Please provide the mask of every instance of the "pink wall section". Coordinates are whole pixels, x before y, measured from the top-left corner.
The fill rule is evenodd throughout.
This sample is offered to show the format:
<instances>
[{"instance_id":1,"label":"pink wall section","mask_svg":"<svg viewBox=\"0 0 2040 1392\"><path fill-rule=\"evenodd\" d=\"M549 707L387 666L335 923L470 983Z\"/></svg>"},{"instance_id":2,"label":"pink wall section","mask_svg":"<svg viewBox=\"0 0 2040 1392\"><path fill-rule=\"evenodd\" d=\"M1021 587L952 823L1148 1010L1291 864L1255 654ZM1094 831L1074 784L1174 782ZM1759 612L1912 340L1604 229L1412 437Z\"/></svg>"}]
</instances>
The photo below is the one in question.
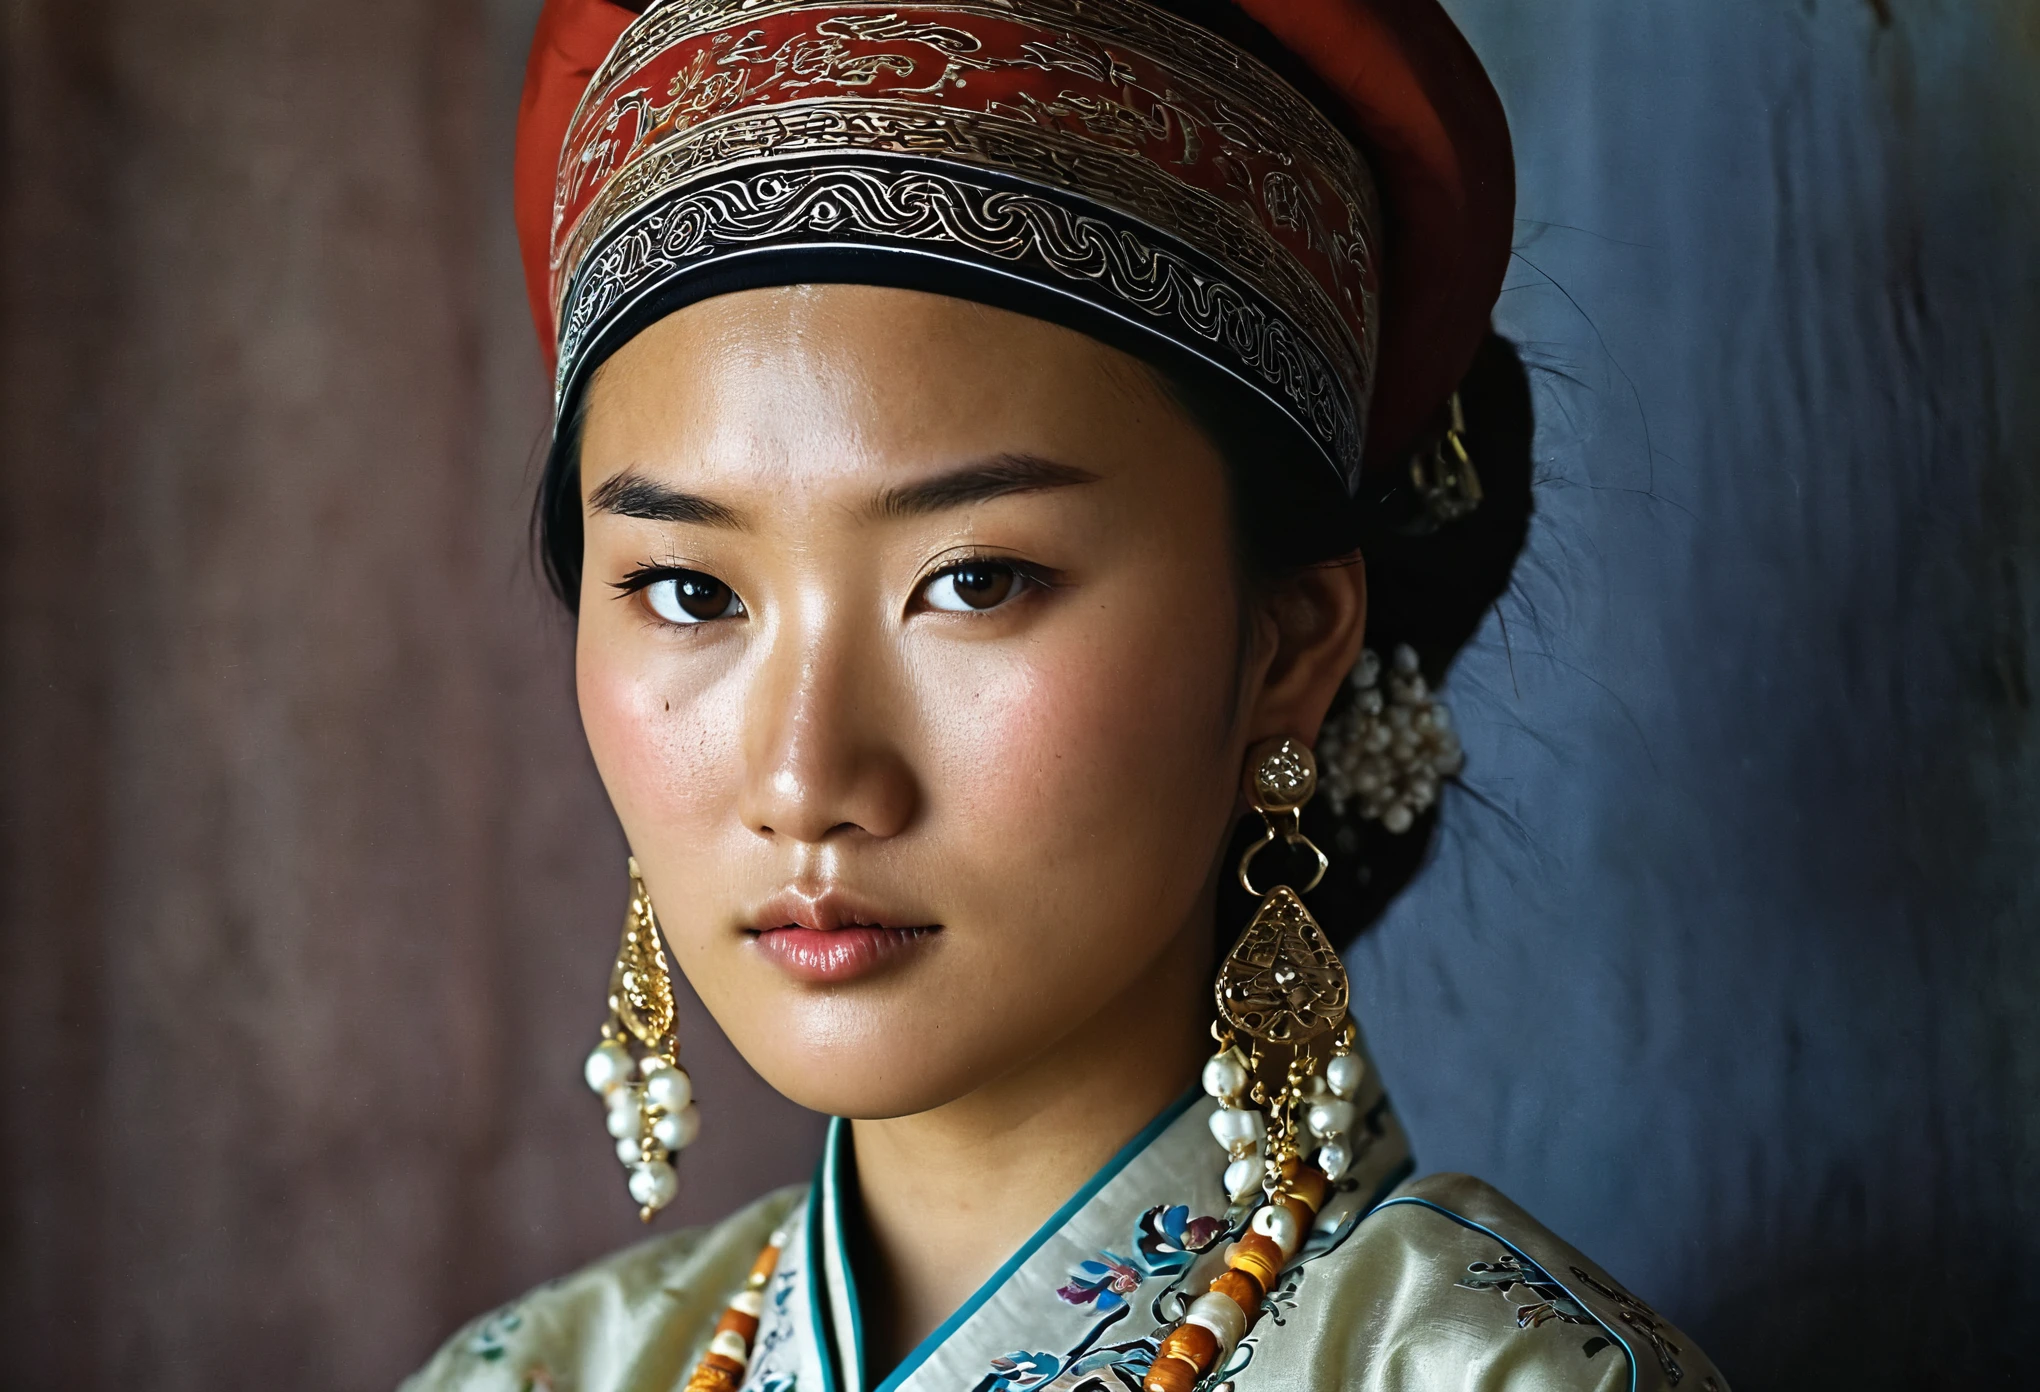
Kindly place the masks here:
<instances>
[{"instance_id":1,"label":"pink wall section","mask_svg":"<svg viewBox=\"0 0 2040 1392\"><path fill-rule=\"evenodd\" d=\"M533 6L393 1L307 6L180 0L180 4L17 4L6 9L5 466L0 754L4 1223L5 1386L26 1390L386 1387L469 1315L642 1233L579 1066L595 1035L625 901L624 848L578 734L568 627L528 564L525 518L546 390L520 291L507 204L510 118ZM670 1228L808 1173L817 1126L767 1092L692 1009L685 1032L708 1120Z\"/></svg>"}]
</instances>

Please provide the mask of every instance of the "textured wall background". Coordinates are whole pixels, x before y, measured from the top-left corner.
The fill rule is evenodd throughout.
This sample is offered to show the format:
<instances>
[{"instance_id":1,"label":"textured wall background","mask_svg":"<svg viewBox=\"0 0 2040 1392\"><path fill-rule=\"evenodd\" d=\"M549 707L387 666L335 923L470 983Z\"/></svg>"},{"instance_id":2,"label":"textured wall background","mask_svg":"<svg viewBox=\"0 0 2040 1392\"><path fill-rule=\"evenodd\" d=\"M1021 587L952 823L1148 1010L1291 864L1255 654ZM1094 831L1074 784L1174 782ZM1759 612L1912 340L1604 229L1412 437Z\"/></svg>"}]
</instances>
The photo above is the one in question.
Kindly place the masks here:
<instances>
[{"instance_id":1,"label":"textured wall background","mask_svg":"<svg viewBox=\"0 0 2040 1392\"><path fill-rule=\"evenodd\" d=\"M511 119L536 3L358 0L341 5L10 0L7 35L4 609L0 901L5 903L4 1387L30 1389L386 1388L468 1315L639 1233L576 1062L593 1039L624 904L623 846L585 753L572 705L569 634L527 564L524 520L545 402L507 215ZM689 1164L688 1219L810 1171L814 1132L698 1028L691 1039L712 1127Z\"/></svg>"},{"instance_id":2,"label":"textured wall background","mask_svg":"<svg viewBox=\"0 0 2040 1392\"><path fill-rule=\"evenodd\" d=\"M5 3L0 466L0 1038L5 1047L0 1310L10 1388L386 1387L463 1317L636 1231L578 1073L622 908L621 849L572 717L567 638L526 565L522 520L544 405L506 217L509 122L534 0L359 0L345 7L194 0ZM1447 0L1495 71L1520 138L1522 253L1499 317L1538 372L1542 507L1517 588L1452 680L1473 760L1433 870L1354 958L1364 1018L1428 1164L1483 1172L1611 1266L1704 1340L1743 1389L2008 1385L2040 1297L2040 717L2033 708L2040 623L2040 9L2024 0ZM814 1133L699 1027L689 1037L712 1127L688 1166L688 1218L806 1172Z\"/></svg>"},{"instance_id":3,"label":"textured wall background","mask_svg":"<svg viewBox=\"0 0 2040 1392\"><path fill-rule=\"evenodd\" d=\"M1520 143L1519 257L1497 323L1523 346L1540 394L1540 513L1512 597L1452 677L1476 794L1451 801L1440 861L1354 959L1367 1022L1427 1165L1485 1173L1674 1315L1744 1388L2006 1386L2040 1319L2040 669L2040 8L2026 0L1447 1L1497 75Z\"/></svg>"}]
</instances>

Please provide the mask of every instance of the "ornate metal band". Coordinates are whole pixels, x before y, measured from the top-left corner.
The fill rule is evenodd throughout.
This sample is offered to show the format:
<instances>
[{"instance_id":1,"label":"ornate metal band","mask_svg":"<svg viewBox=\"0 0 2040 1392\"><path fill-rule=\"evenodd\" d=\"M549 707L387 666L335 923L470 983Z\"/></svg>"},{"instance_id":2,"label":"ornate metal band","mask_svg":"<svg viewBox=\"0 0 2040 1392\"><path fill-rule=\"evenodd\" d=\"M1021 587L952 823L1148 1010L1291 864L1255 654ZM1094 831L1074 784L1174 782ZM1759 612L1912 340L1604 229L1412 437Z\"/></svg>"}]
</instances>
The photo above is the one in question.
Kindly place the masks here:
<instances>
[{"instance_id":1,"label":"ornate metal band","mask_svg":"<svg viewBox=\"0 0 2040 1392\"><path fill-rule=\"evenodd\" d=\"M676 307L690 292L773 282L773 254L811 270L831 256L907 253L922 267L946 261L980 285L1028 285L1057 302L1161 338L1232 375L1268 398L1314 441L1350 487L1356 481L1375 344L1377 221L1371 180L1355 149L1307 102L1248 54L1142 0L957 0L877 6L792 0L670 0L633 24L589 87L563 147L553 231L553 282L560 345L559 408L566 409L585 374L648 306ZM913 284L908 268L872 277Z\"/></svg>"}]
</instances>

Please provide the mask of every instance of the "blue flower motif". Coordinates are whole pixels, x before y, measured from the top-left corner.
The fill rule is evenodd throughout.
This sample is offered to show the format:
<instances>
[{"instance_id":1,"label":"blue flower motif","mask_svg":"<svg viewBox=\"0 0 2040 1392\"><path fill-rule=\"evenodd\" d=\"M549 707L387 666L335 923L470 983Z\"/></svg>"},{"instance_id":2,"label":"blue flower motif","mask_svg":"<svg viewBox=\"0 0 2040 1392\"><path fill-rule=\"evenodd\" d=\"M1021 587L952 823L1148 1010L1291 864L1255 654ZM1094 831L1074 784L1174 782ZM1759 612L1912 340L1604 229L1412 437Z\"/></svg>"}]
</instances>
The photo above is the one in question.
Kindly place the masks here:
<instances>
[{"instance_id":1,"label":"blue flower motif","mask_svg":"<svg viewBox=\"0 0 2040 1392\"><path fill-rule=\"evenodd\" d=\"M1191 1218L1187 1204L1159 1204L1147 1210L1136 1223L1131 1257L1107 1250L1078 1264L1057 1294L1066 1304L1089 1305L1102 1314L1120 1309L1145 1280L1152 1276L1177 1274L1189 1268L1197 1254L1207 1249L1227 1232L1224 1220L1210 1217Z\"/></svg>"},{"instance_id":2,"label":"blue flower motif","mask_svg":"<svg viewBox=\"0 0 2040 1392\"><path fill-rule=\"evenodd\" d=\"M1061 1371L1062 1361L1052 1353L1021 1350L992 1359L990 1375L979 1385L978 1392L1011 1392L1051 1380Z\"/></svg>"},{"instance_id":3,"label":"blue flower motif","mask_svg":"<svg viewBox=\"0 0 2040 1392\"><path fill-rule=\"evenodd\" d=\"M1226 1232L1226 1225L1222 1219L1211 1217L1190 1218L1187 1205L1156 1205L1143 1215L1136 1227L1135 1245L1138 1256L1148 1274L1174 1274L1188 1269L1198 1254L1207 1249Z\"/></svg>"},{"instance_id":4,"label":"blue flower motif","mask_svg":"<svg viewBox=\"0 0 2040 1392\"><path fill-rule=\"evenodd\" d=\"M1127 1303L1125 1297L1136 1291L1144 1278L1143 1272L1118 1254L1106 1251L1097 1258L1083 1260L1073 1271L1070 1280L1057 1290L1058 1297L1070 1305L1092 1305L1101 1313L1119 1309Z\"/></svg>"},{"instance_id":5,"label":"blue flower motif","mask_svg":"<svg viewBox=\"0 0 2040 1392\"><path fill-rule=\"evenodd\" d=\"M512 1304L492 1312L481 1320L469 1340L468 1351L486 1361L498 1361L508 1353L510 1338L522 1325L522 1316Z\"/></svg>"}]
</instances>

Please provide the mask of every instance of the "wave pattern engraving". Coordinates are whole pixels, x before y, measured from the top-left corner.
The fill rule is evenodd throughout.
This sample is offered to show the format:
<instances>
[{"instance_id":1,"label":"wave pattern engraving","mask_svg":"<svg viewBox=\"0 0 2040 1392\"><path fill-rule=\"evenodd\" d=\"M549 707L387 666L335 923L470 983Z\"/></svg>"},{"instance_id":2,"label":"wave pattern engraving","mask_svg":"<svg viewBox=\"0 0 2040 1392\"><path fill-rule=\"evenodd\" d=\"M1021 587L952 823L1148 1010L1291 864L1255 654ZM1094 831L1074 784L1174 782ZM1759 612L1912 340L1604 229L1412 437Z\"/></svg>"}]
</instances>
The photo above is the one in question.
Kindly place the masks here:
<instances>
[{"instance_id":1,"label":"wave pattern engraving","mask_svg":"<svg viewBox=\"0 0 2040 1392\"><path fill-rule=\"evenodd\" d=\"M1209 345L1204 356L1264 390L1326 450L1350 483L1358 477L1362 430L1351 394L1314 345L1239 286L1127 227L1026 190L977 183L943 170L832 164L759 170L706 182L649 205L619 228L579 267L562 319L559 388L564 392L588 342L632 303L725 255L768 247L832 245L939 249L948 260L961 253L1003 264L1135 320L1149 320L1182 346Z\"/></svg>"}]
</instances>

